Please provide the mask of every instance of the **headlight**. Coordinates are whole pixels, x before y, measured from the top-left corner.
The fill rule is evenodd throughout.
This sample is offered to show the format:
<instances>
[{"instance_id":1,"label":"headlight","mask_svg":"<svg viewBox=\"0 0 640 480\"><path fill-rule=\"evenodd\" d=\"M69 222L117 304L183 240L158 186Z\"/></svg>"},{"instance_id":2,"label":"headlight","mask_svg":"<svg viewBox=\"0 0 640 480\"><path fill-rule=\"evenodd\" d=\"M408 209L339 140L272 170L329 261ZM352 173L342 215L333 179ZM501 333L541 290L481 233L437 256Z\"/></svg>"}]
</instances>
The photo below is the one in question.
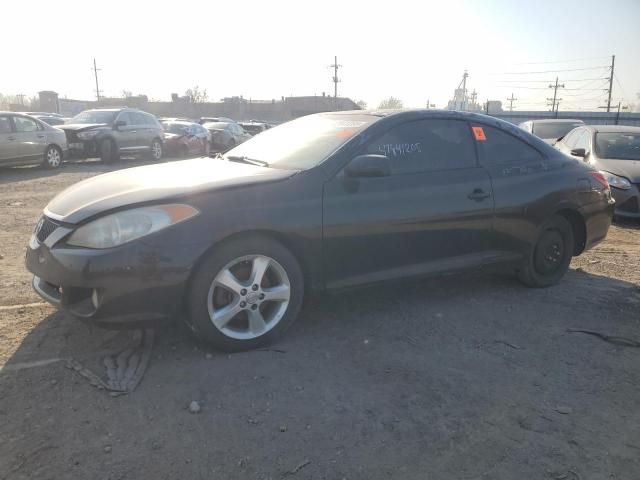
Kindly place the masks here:
<instances>
[{"instance_id":1,"label":"headlight","mask_svg":"<svg viewBox=\"0 0 640 480\"><path fill-rule=\"evenodd\" d=\"M178 204L143 207L127 210L108 215L93 221L79 228L72 234L67 243L74 246L98 249L111 248L163 229L188 219L198 214L198 210L188 205Z\"/></svg>"},{"instance_id":2,"label":"headlight","mask_svg":"<svg viewBox=\"0 0 640 480\"><path fill-rule=\"evenodd\" d=\"M79 132L77 135L77 137L83 140L88 140L96 136L99 132L98 130L89 130L91 131Z\"/></svg>"},{"instance_id":3,"label":"headlight","mask_svg":"<svg viewBox=\"0 0 640 480\"><path fill-rule=\"evenodd\" d=\"M626 190L631 188L631 184L629 180L623 177L615 175L611 173L604 171L600 171L606 178L610 186L616 188Z\"/></svg>"}]
</instances>

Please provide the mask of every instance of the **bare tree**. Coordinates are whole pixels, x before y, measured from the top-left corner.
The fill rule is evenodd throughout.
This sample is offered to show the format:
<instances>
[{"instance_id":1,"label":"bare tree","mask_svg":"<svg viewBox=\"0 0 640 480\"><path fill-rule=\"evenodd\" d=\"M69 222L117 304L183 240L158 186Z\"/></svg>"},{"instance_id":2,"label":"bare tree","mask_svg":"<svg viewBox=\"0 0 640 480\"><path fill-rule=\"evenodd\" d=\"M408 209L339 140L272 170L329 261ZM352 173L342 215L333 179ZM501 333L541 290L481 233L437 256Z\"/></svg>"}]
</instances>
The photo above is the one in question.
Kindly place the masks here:
<instances>
[{"instance_id":1,"label":"bare tree","mask_svg":"<svg viewBox=\"0 0 640 480\"><path fill-rule=\"evenodd\" d=\"M208 98L207 89L200 90L200 86L196 86L192 88L185 91L185 96L188 97L190 103L202 103L207 102Z\"/></svg>"},{"instance_id":2,"label":"bare tree","mask_svg":"<svg viewBox=\"0 0 640 480\"><path fill-rule=\"evenodd\" d=\"M380 109L398 109L403 108L403 101L398 98L391 96L381 101L378 107Z\"/></svg>"},{"instance_id":3,"label":"bare tree","mask_svg":"<svg viewBox=\"0 0 640 480\"><path fill-rule=\"evenodd\" d=\"M360 100L355 103L362 109L365 110L367 109L367 102L363 101L365 100Z\"/></svg>"},{"instance_id":4,"label":"bare tree","mask_svg":"<svg viewBox=\"0 0 640 480\"><path fill-rule=\"evenodd\" d=\"M124 98L129 98L133 96L132 91L131 91L124 89L121 92L121 96Z\"/></svg>"}]
</instances>

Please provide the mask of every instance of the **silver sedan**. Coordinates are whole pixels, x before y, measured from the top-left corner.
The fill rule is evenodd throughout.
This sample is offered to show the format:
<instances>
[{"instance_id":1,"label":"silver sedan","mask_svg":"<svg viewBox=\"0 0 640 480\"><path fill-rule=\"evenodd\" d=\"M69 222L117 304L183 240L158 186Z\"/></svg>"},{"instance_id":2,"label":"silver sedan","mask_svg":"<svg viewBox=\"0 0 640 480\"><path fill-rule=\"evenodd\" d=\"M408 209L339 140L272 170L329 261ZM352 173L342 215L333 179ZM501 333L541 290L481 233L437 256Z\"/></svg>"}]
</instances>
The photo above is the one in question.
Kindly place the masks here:
<instances>
[{"instance_id":1,"label":"silver sedan","mask_svg":"<svg viewBox=\"0 0 640 480\"><path fill-rule=\"evenodd\" d=\"M67 142L65 133L61 130L51 126L31 116L13 112L0 112L0 166L11 166L33 164L40 164L49 168L58 168L63 162L64 155L67 150Z\"/></svg>"}]
</instances>

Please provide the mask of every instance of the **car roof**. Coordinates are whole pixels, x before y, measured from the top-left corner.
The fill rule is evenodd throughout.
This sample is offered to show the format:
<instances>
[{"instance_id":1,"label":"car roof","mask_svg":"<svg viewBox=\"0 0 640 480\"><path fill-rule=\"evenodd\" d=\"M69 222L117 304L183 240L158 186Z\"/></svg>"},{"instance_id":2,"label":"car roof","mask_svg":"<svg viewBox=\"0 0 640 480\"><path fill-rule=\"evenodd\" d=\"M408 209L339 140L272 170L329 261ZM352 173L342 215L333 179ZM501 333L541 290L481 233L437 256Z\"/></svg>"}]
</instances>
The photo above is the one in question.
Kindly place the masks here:
<instances>
[{"instance_id":1,"label":"car roof","mask_svg":"<svg viewBox=\"0 0 640 480\"><path fill-rule=\"evenodd\" d=\"M170 124L189 125L198 125L198 124L193 122L182 120L163 120L160 122Z\"/></svg>"},{"instance_id":2,"label":"car roof","mask_svg":"<svg viewBox=\"0 0 640 480\"><path fill-rule=\"evenodd\" d=\"M577 123L584 124L583 120L577 119L540 119L536 120L530 120L530 122L538 124L542 123L543 124L552 124L573 123Z\"/></svg>"},{"instance_id":3,"label":"car roof","mask_svg":"<svg viewBox=\"0 0 640 480\"><path fill-rule=\"evenodd\" d=\"M615 133L640 133L640 126L610 125L587 125L586 127L590 130L594 132L599 132L606 133L604 132Z\"/></svg>"}]
</instances>

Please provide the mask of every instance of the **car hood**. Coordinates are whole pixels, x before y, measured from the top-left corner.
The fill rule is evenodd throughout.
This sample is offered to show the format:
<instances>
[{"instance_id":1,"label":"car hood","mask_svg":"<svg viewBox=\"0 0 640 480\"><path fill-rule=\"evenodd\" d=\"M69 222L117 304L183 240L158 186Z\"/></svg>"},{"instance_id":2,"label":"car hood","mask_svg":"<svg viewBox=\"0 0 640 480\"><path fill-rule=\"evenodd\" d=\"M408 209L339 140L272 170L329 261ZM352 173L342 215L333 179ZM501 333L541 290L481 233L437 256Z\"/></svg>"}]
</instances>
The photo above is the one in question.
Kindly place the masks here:
<instances>
[{"instance_id":1,"label":"car hood","mask_svg":"<svg viewBox=\"0 0 640 480\"><path fill-rule=\"evenodd\" d=\"M630 160L608 159L598 159L597 164L598 168L616 175L625 177L633 183L640 184L640 160Z\"/></svg>"},{"instance_id":2,"label":"car hood","mask_svg":"<svg viewBox=\"0 0 640 480\"><path fill-rule=\"evenodd\" d=\"M101 127L106 127L109 125L105 124L63 124L56 127L59 128L63 130L76 131L86 130Z\"/></svg>"},{"instance_id":3,"label":"car hood","mask_svg":"<svg viewBox=\"0 0 640 480\"><path fill-rule=\"evenodd\" d=\"M90 178L73 185L62 192L51 201L45 209L45 214L55 220L75 224L94 216L114 209L142 203L169 201L182 197L207 191L286 179L294 175L297 171L267 168L259 166L229 162L207 158L197 159L124 169Z\"/></svg>"}]
</instances>

